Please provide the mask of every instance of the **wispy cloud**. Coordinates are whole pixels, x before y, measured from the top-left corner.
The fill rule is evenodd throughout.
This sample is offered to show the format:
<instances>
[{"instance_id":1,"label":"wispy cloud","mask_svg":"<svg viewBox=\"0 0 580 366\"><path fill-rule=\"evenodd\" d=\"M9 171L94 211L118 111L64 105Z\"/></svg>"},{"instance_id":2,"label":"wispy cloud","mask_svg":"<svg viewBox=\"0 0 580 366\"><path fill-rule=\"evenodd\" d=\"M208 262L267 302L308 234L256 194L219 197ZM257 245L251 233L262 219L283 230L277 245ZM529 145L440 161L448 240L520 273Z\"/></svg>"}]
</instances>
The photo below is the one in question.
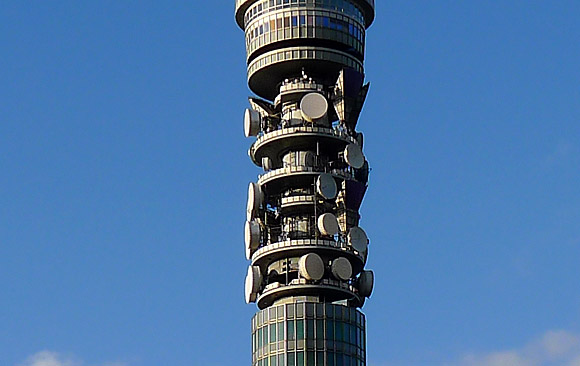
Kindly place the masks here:
<instances>
[{"instance_id":1,"label":"wispy cloud","mask_svg":"<svg viewBox=\"0 0 580 366\"><path fill-rule=\"evenodd\" d=\"M509 350L502 350L485 353L470 353L463 356L459 361L451 364L455 366L580 366L580 336L571 332L563 330L551 330L520 348Z\"/></svg>"},{"instance_id":2,"label":"wispy cloud","mask_svg":"<svg viewBox=\"0 0 580 366\"><path fill-rule=\"evenodd\" d=\"M52 351L44 350L30 356L23 362L17 366L129 366L128 362L116 361L93 364L89 364L72 356L64 355Z\"/></svg>"},{"instance_id":3,"label":"wispy cloud","mask_svg":"<svg viewBox=\"0 0 580 366\"><path fill-rule=\"evenodd\" d=\"M71 358L63 356L55 352L45 350L37 353L29 357L22 363L18 366L76 366L80 364Z\"/></svg>"},{"instance_id":4,"label":"wispy cloud","mask_svg":"<svg viewBox=\"0 0 580 366\"><path fill-rule=\"evenodd\" d=\"M573 156L577 156L578 152L578 147L572 142L568 140L560 140L555 146L552 151L547 154L541 161L541 163L544 168L548 168L565 162L570 160Z\"/></svg>"}]
</instances>

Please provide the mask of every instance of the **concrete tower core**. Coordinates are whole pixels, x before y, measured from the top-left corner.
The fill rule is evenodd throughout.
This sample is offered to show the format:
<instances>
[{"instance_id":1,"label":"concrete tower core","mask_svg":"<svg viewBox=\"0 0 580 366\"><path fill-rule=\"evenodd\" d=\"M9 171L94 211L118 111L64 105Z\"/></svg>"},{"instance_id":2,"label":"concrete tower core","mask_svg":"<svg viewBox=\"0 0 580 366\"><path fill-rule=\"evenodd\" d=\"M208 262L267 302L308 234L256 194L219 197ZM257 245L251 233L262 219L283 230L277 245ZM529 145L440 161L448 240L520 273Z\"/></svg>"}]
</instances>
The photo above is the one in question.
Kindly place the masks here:
<instances>
[{"instance_id":1,"label":"concrete tower core","mask_svg":"<svg viewBox=\"0 0 580 366\"><path fill-rule=\"evenodd\" d=\"M256 138L249 151L250 159L265 172L249 185L245 237L246 258L252 262L247 271L245 288L246 302L256 302L259 310L252 320L252 366L366 366L365 316L359 309L372 293L374 273L365 269L369 243L366 233L359 225L359 209L367 188L369 165L363 153L363 135L355 129L369 86L364 81L364 59L365 33L375 17L374 0L236 0L236 22L245 31L249 88L258 96L249 98L250 108L245 111L244 128L246 136Z\"/></svg>"}]
</instances>

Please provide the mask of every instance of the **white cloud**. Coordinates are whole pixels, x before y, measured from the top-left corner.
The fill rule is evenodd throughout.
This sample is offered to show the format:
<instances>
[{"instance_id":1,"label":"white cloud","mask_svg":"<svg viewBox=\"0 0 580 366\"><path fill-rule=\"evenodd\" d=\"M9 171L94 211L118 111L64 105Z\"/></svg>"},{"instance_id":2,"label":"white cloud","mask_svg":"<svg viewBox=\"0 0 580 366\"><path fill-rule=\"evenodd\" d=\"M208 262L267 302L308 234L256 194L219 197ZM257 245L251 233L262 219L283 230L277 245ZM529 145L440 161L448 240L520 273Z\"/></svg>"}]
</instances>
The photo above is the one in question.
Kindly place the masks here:
<instances>
[{"instance_id":1,"label":"white cloud","mask_svg":"<svg viewBox=\"0 0 580 366\"><path fill-rule=\"evenodd\" d=\"M575 144L568 140L560 140L549 154L548 154L542 159L541 163L544 168L549 168L563 163L570 162L570 159L578 155L578 149Z\"/></svg>"},{"instance_id":2,"label":"white cloud","mask_svg":"<svg viewBox=\"0 0 580 366\"><path fill-rule=\"evenodd\" d=\"M57 353L45 350L37 353L27 358L20 366L76 366L80 364L76 362L73 359L64 357Z\"/></svg>"},{"instance_id":3,"label":"white cloud","mask_svg":"<svg viewBox=\"0 0 580 366\"><path fill-rule=\"evenodd\" d=\"M22 363L17 366L129 366L129 364L125 362L117 361L107 362L96 364L88 364L82 361L70 356L64 356L56 352L45 350L37 353L29 357Z\"/></svg>"},{"instance_id":4,"label":"white cloud","mask_svg":"<svg viewBox=\"0 0 580 366\"><path fill-rule=\"evenodd\" d=\"M469 353L462 357L455 365L460 366L570 366L580 366L580 336L570 332L562 330L551 330L520 348L511 350L502 350L486 353Z\"/></svg>"}]
</instances>

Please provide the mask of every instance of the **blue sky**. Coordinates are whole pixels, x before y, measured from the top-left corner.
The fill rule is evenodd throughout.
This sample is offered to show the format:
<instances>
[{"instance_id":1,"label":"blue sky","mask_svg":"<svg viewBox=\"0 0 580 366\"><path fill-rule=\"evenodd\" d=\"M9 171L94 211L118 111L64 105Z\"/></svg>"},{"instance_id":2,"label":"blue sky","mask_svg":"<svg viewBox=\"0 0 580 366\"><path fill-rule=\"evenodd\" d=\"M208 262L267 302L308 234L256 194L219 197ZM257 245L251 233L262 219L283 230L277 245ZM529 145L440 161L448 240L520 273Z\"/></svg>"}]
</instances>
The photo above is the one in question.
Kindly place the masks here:
<instances>
[{"instance_id":1,"label":"blue sky","mask_svg":"<svg viewBox=\"0 0 580 366\"><path fill-rule=\"evenodd\" d=\"M247 185L259 172L245 154L252 140L243 138L242 113L247 104L243 33L235 26L232 1L3 1L0 5L0 315L0 364L10 366L227 366L250 364L250 319L256 308L243 302L243 284L246 268L242 238ZM369 264L377 276L375 291L363 310L368 316L368 366L580 366L580 26L578 1L377 1L377 19L368 34L366 71L372 87L358 127L365 133L365 153L372 166L370 186L362 208L362 225L371 238Z\"/></svg>"}]
</instances>

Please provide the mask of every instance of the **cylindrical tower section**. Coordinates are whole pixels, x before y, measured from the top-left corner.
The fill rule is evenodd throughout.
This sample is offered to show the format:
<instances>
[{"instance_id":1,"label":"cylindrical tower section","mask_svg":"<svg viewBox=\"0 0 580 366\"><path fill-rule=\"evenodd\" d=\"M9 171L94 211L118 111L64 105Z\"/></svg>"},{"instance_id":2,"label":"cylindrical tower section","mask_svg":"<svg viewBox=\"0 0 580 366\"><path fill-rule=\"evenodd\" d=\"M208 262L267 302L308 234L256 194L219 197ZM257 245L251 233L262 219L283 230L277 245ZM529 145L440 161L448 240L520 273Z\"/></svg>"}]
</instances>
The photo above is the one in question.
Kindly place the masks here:
<instances>
[{"instance_id":1,"label":"cylindrical tower section","mask_svg":"<svg viewBox=\"0 0 580 366\"><path fill-rule=\"evenodd\" d=\"M331 304L302 302L278 305L260 311L252 318L252 361L254 365L265 366L303 365L314 366L332 366L339 365L358 366L365 365L365 317L363 313L354 308Z\"/></svg>"},{"instance_id":2,"label":"cylindrical tower section","mask_svg":"<svg viewBox=\"0 0 580 366\"><path fill-rule=\"evenodd\" d=\"M248 82L251 90L261 97L273 100L278 93L280 82L287 78L300 77L302 71L319 82L331 83L341 69L347 67L363 72L365 30L371 23L374 18L374 1L364 0L248 0L237 2L236 13L237 23L245 30L248 68Z\"/></svg>"},{"instance_id":3,"label":"cylindrical tower section","mask_svg":"<svg viewBox=\"0 0 580 366\"><path fill-rule=\"evenodd\" d=\"M249 88L261 98L250 97L250 108L244 113L244 130L246 137L255 138L248 153L255 165L263 169L257 181L249 184L245 228L245 256L250 261L245 282L245 298L248 303L256 303L259 309L252 322L252 366L362 366L366 364L365 317L360 310L373 290L374 274L365 268L369 251L369 239L361 226L359 210L368 186L369 164L363 152L363 135L355 129L369 88L364 82L365 33L374 18L374 0L237 0L236 5L236 22L245 31Z\"/></svg>"}]
</instances>

